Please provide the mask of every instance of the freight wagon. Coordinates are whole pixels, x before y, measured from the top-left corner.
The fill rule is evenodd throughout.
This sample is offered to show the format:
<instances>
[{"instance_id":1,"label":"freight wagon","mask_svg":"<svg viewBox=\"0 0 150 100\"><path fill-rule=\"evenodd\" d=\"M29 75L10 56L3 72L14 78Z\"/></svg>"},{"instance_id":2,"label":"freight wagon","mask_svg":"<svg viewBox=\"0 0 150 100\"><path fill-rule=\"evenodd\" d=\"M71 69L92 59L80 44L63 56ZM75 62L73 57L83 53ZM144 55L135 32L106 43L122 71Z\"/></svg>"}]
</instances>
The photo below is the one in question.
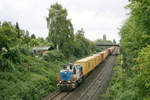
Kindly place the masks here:
<instances>
[{"instance_id":1,"label":"freight wagon","mask_svg":"<svg viewBox=\"0 0 150 100\"><path fill-rule=\"evenodd\" d=\"M62 65L62 70L61 68L60 73L58 77L57 78L57 87L62 90L71 90L77 87L83 80L87 75L97 67L98 67L99 64L103 62L106 58L107 57L114 51L115 47L110 47L112 48L109 48L103 51L88 57L78 60L73 63L67 64Z\"/></svg>"}]
</instances>

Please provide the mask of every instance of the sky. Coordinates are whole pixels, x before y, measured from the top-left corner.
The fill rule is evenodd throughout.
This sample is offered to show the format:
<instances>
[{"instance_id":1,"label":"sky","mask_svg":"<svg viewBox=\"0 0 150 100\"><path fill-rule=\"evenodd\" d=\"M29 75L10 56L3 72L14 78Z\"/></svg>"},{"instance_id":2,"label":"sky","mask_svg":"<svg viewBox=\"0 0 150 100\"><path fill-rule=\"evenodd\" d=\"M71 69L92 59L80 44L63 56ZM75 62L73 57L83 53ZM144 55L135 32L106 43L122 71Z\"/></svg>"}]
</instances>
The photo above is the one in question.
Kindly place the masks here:
<instances>
[{"instance_id":1,"label":"sky","mask_svg":"<svg viewBox=\"0 0 150 100\"><path fill-rule=\"evenodd\" d=\"M71 19L74 29L75 32L80 29L83 28L85 32L85 37L93 41L97 39L102 38L105 33L107 38L106 39L111 40L115 39L117 41L121 40L118 34L119 33L119 29L124 22L127 17L128 10L124 8L129 2L127 1L129 0L0 0L0 20L1 22L6 21L11 21L14 25L17 21L18 22L21 28L25 30L28 30L31 34L35 33L36 37L44 37L44 38L48 36L48 32L46 18L48 15L48 8L49 10L50 6L56 2L60 3L63 7L67 9L68 13L68 18Z\"/></svg>"}]
</instances>

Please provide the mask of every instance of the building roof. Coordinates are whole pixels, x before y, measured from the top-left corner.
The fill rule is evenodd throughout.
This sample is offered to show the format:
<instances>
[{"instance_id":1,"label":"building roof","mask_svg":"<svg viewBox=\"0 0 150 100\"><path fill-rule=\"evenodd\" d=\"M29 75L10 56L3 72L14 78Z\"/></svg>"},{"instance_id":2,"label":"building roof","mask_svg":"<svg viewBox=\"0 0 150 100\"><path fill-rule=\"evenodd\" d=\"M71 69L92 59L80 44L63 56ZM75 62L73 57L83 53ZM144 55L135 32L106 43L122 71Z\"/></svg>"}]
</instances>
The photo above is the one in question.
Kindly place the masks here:
<instances>
[{"instance_id":1,"label":"building roof","mask_svg":"<svg viewBox=\"0 0 150 100\"><path fill-rule=\"evenodd\" d=\"M53 48L50 46L44 46L42 47L35 47L31 50L36 51L49 50Z\"/></svg>"}]
</instances>

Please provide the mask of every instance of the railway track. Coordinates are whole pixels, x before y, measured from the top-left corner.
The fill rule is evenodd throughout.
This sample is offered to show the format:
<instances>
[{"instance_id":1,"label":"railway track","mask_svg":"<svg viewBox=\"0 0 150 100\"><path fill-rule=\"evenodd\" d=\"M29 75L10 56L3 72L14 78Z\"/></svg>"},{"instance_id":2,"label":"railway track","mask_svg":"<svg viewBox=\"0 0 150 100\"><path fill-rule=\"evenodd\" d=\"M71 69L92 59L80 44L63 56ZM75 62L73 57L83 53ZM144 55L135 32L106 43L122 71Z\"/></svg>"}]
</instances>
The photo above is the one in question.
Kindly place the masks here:
<instances>
[{"instance_id":1,"label":"railway track","mask_svg":"<svg viewBox=\"0 0 150 100\"><path fill-rule=\"evenodd\" d=\"M66 96L68 96L70 92L62 92L60 93L56 96L54 98L48 99L51 100L64 100Z\"/></svg>"},{"instance_id":2,"label":"railway track","mask_svg":"<svg viewBox=\"0 0 150 100\"><path fill-rule=\"evenodd\" d=\"M81 86L75 89L74 91L70 92L65 92L58 90L54 92L44 99L42 100L95 100L95 98L99 90L99 89L104 88L104 84L109 80L107 79L111 76L112 72L112 69L114 65L115 61L115 56L113 56L114 54L112 56L108 57L109 58L105 60L107 61L103 61L105 62L98 67L100 67L102 68L98 68L91 73L84 81L81 85ZM93 72L93 76L91 78L89 78L92 74ZM115 54L118 49L114 51ZM99 70L101 71L98 71ZM93 77L93 80L92 78Z\"/></svg>"},{"instance_id":3,"label":"railway track","mask_svg":"<svg viewBox=\"0 0 150 100\"><path fill-rule=\"evenodd\" d=\"M55 91L45 98L42 100L64 100L70 93L71 92L66 92L58 90Z\"/></svg>"},{"instance_id":4,"label":"railway track","mask_svg":"<svg viewBox=\"0 0 150 100\"><path fill-rule=\"evenodd\" d=\"M101 88L104 82L105 82L106 76L105 75L109 73L105 72L109 69L106 67L105 66L97 76L86 89L81 95L78 99L79 100L93 100L94 96L95 98L96 92L97 92L99 88ZM112 60L111 58L110 60Z\"/></svg>"}]
</instances>

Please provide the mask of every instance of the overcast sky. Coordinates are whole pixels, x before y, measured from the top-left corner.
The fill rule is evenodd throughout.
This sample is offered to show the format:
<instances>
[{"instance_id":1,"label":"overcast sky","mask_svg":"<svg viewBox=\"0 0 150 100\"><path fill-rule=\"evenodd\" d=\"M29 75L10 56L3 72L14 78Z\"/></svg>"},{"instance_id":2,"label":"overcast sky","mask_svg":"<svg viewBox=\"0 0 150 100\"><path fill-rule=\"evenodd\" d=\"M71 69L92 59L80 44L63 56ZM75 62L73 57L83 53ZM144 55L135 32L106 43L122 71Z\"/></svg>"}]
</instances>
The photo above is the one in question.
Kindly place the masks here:
<instances>
[{"instance_id":1,"label":"overcast sky","mask_svg":"<svg viewBox=\"0 0 150 100\"><path fill-rule=\"evenodd\" d=\"M22 29L29 30L30 34L34 33L37 37L45 37L48 35L47 24L45 19L48 14L48 10L51 4L54 4L56 1L61 4L68 10L68 18L73 20L71 20L73 24L75 32L79 29L83 28L85 31L85 35L88 39L93 40L95 40L99 38L102 38L103 34L106 34L108 40L116 39L117 41L120 39L118 34L119 30L118 29L126 18L127 18L127 11L124 7L128 4L128 0L0 0L0 21L11 21L14 25L17 21Z\"/></svg>"}]
</instances>

